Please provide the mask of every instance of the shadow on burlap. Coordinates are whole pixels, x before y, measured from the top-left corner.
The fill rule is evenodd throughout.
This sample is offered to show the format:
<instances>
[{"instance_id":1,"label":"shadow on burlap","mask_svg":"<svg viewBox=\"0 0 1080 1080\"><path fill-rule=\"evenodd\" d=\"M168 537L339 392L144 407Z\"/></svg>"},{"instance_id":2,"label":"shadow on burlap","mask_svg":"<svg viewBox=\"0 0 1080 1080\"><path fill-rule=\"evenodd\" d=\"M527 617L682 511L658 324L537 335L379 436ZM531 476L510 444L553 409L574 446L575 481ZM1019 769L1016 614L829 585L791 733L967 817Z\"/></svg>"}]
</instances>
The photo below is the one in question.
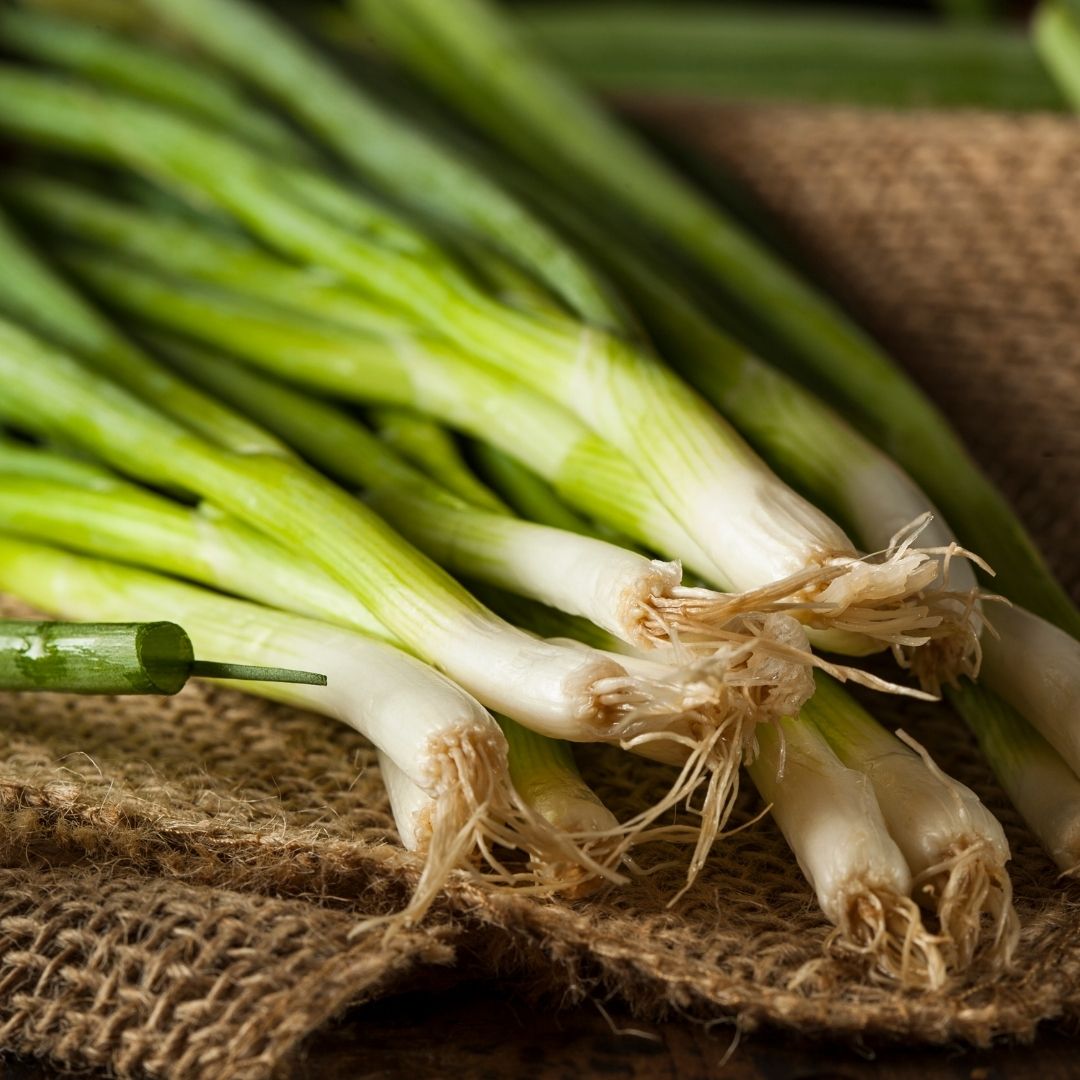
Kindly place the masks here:
<instances>
[{"instance_id":1,"label":"shadow on burlap","mask_svg":"<svg viewBox=\"0 0 1080 1080\"><path fill-rule=\"evenodd\" d=\"M673 911L666 908L678 871L574 904L484 894L455 883L424 926L384 945L355 927L366 915L400 908L417 876L418 862L398 848L372 751L356 733L327 721L221 690L191 687L167 702L0 695L0 1047L137 1076L256 1078L287 1074L301 1041L347 1007L449 973L519 979L522 990L566 1003L588 993L620 996L642 1016L724 1017L748 1029L764 1023L837 1037L985 1043L996 1036L1030 1037L1041 1020L1080 1016L1080 887L1062 882L1004 800L958 719L944 709L874 704L885 722L906 724L948 771L976 789L1008 827L1023 936L1015 969L1003 977L977 971L938 994L903 993L873 981L852 960L823 952L829 930L778 831L764 821L723 841L693 889ZM1080 470L1080 126L1064 118L864 115L850 110L730 109L660 114L726 163L781 220L822 274L932 391L1031 525L1064 581L1080 586L1078 481ZM584 757L594 783L616 812L636 808L670 777L657 767L598 749ZM759 807L747 790L736 817L747 821Z\"/></svg>"}]
</instances>

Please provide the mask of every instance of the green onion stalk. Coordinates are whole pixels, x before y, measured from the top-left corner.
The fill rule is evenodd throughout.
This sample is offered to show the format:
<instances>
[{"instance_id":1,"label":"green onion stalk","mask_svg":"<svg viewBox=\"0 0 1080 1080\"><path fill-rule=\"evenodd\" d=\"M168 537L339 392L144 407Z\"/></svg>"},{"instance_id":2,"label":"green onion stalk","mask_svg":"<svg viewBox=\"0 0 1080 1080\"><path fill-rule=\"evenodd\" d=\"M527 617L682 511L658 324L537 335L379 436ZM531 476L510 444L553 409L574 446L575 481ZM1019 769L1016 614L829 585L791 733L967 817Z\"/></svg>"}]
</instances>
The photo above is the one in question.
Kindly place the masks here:
<instances>
[{"instance_id":1,"label":"green onion stalk","mask_svg":"<svg viewBox=\"0 0 1080 1080\"><path fill-rule=\"evenodd\" d=\"M451 149L440 145L403 116L379 104L268 10L241 0L144 0L146 6L194 40L202 49L272 99L366 179L395 199L402 199L421 212L482 240L531 272L583 316L604 326L616 319L606 290L576 253L540 220Z\"/></svg>"},{"instance_id":2,"label":"green onion stalk","mask_svg":"<svg viewBox=\"0 0 1080 1080\"><path fill-rule=\"evenodd\" d=\"M183 628L171 621L141 622L62 622L0 618L0 689L7 691L45 691L87 694L172 695L180 692L192 676L327 685L325 675L292 669L233 664L196 659L190 638Z\"/></svg>"},{"instance_id":3,"label":"green onion stalk","mask_svg":"<svg viewBox=\"0 0 1080 1080\"><path fill-rule=\"evenodd\" d=\"M0 277L0 313L18 320L78 353L81 357L143 399L158 402L172 418L221 445L240 452L286 453L283 445L216 400L185 384L117 331L78 294L45 265L0 212L0 262L6 270Z\"/></svg>"},{"instance_id":4,"label":"green onion stalk","mask_svg":"<svg viewBox=\"0 0 1080 1080\"><path fill-rule=\"evenodd\" d=\"M453 436L429 418L406 409L384 408L369 409L367 417L381 439L399 454L447 490L471 505L499 513L509 513L504 502L489 488L483 484L466 462Z\"/></svg>"},{"instance_id":5,"label":"green onion stalk","mask_svg":"<svg viewBox=\"0 0 1080 1080\"><path fill-rule=\"evenodd\" d=\"M1016 110L1061 109L1061 99L1026 37L1006 27L945 26L931 19L847 8L843 11L741 4L667 3L654 0L626 0L601 4L531 3L514 5L515 25L533 49L548 56L566 72L599 91L657 95L676 94L740 101L818 102L899 108L974 107ZM359 25L339 21L348 48L372 41Z\"/></svg>"},{"instance_id":6,"label":"green onion stalk","mask_svg":"<svg viewBox=\"0 0 1080 1080\"><path fill-rule=\"evenodd\" d=\"M770 344L769 355L843 407L845 414L898 461L947 514L961 541L995 567L998 588L1016 602L1074 635L1080 635L1080 613L1054 579L1035 546L999 492L986 479L937 409L867 336L829 302L740 229L721 211L596 106L566 77L534 53L517 29L486 0L465 0L450 7L435 0L361 0L355 6L379 36L379 40L498 142L532 167L556 189L585 204L591 215L625 231L629 220L691 259L731 309L751 342Z\"/></svg>"},{"instance_id":7,"label":"green onion stalk","mask_svg":"<svg viewBox=\"0 0 1080 1080\"><path fill-rule=\"evenodd\" d=\"M1072 109L1080 109L1080 6L1072 0L1042 0L1035 11L1032 30L1035 46L1045 66Z\"/></svg>"},{"instance_id":8,"label":"green onion stalk","mask_svg":"<svg viewBox=\"0 0 1080 1080\"><path fill-rule=\"evenodd\" d=\"M236 83L219 71L188 56L182 57L164 47L136 41L102 28L96 21L72 18L30 8L13 6L0 9L0 38L9 50L107 85L181 110L230 131L270 153L289 158L311 158L311 149L274 115L254 105Z\"/></svg>"},{"instance_id":9,"label":"green onion stalk","mask_svg":"<svg viewBox=\"0 0 1080 1080\"><path fill-rule=\"evenodd\" d=\"M551 485L513 456L487 442L473 441L470 450L478 472L494 488L519 516L526 520L585 535L600 535L595 525L569 507L557 494ZM622 547L633 547L632 541L621 542Z\"/></svg>"},{"instance_id":10,"label":"green onion stalk","mask_svg":"<svg viewBox=\"0 0 1080 1080\"><path fill-rule=\"evenodd\" d=\"M370 227L366 234L348 232L293 196L291 170L280 185L281 170L244 146L158 108L98 92L91 107L76 88L33 73L8 70L0 74L0 122L14 134L137 167L182 190L197 190L283 251L338 271L375 297L404 308L504 373L552 395L602 437L631 457L659 499L739 590L770 588L779 579L794 578L804 596L818 602L818 618L829 608L855 627L879 622L883 607L892 623L921 623L939 571L935 560L906 543L898 544L876 563L861 556L837 525L784 485L707 405L659 363L626 342L571 320L540 319L504 307L481 293L427 244L408 252L387 244Z\"/></svg>"},{"instance_id":11,"label":"green onion stalk","mask_svg":"<svg viewBox=\"0 0 1080 1080\"><path fill-rule=\"evenodd\" d=\"M429 856L423 873L401 920L419 921L453 870L471 869L478 857L488 865L481 882L548 891L562 884L578 889L583 873L620 881L618 873L595 860L568 835L554 828L516 794L510 778L506 738L494 720L474 699L428 666L385 643L349 631L230 598L137 569L0 535L0 588L42 608L80 619L179 618L190 632L195 648L235 664L281 665L316 662L327 675L326 686L264 682L250 683L249 691L341 720L365 735L430 802L425 822L404 815L403 839ZM492 853L492 845L522 849L545 870L546 883L538 883L536 874L512 869Z\"/></svg>"},{"instance_id":12,"label":"green onion stalk","mask_svg":"<svg viewBox=\"0 0 1080 1080\"><path fill-rule=\"evenodd\" d=\"M963 696L954 696L953 702L971 726L980 748L1010 800L1064 875L1076 876L1080 871L1080 779L1051 746L1013 707L994 694L978 686L965 687Z\"/></svg>"}]
</instances>

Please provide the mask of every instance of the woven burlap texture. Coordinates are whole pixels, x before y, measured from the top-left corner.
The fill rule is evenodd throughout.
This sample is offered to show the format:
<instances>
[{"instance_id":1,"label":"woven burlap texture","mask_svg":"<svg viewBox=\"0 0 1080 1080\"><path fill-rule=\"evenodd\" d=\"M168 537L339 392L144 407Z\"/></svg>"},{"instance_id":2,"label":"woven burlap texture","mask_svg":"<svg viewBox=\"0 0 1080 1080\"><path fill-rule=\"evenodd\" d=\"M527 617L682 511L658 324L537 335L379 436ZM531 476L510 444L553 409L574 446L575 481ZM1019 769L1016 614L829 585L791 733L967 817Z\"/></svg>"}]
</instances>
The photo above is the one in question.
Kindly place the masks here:
<instances>
[{"instance_id":1,"label":"woven burlap texture","mask_svg":"<svg viewBox=\"0 0 1080 1080\"><path fill-rule=\"evenodd\" d=\"M977 972L934 995L903 992L872 982L855 961L823 952L829 930L778 832L765 820L723 841L693 889L669 911L678 872L572 904L487 894L455 882L422 928L385 943L356 927L366 915L400 907L417 875L417 862L397 846L372 751L356 733L334 723L224 691L193 686L167 702L0 695L0 1046L74 1066L104 1065L125 1076L258 1078L289 1073L302 1041L349 1005L449 974L496 977L560 1003L591 994L619 996L643 1017L725 1018L747 1030L763 1023L845 1038L988 1042L994 1036L1030 1037L1041 1020L1080 1016L1080 888L1063 882L1008 806L958 720L948 710L874 705L882 719L907 726L949 771L976 789L1007 826L1014 854L1012 869L1023 932L1017 965L1006 976ZM1080 126L1066 118L864 113L852 110L664 106L646 117L725 163L777 217L804 257L933 393L1031 526L1064 581L1079 586L1080 468ZM594 783L616 812L636 808L669 779L662 769L603 750L584 756ZM737 816L749 821L759 806L746 791Z\"/></svg>"}]
</instances>

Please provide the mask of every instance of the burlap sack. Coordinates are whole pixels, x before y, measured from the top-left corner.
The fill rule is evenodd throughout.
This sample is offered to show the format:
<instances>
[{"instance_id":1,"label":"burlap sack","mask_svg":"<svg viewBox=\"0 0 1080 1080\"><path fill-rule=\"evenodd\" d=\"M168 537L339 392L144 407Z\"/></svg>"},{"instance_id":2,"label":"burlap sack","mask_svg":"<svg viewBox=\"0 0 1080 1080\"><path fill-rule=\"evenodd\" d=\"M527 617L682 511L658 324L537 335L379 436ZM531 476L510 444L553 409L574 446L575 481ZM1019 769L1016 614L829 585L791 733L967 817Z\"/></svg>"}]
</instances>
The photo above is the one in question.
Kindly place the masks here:
<instances>
[{"instance_id":1,"label":"burlap sack","mask_svg":"<svg viewBox=\"0 0 1080 1080\"><path fill-rule=\"evenodd\" d=\"M74 1066L105 1065L126 1076L259 1078L287 1074L300 1042L348 1005L437 977L516 976L522 991L565 1003L587 993L618 994L642 1016L685 1015L838 1036L984 1044L995 1036L1029 1037L1045 1018L1080 1016L1080 890L1057 875L1002 797L959 721L945 710L877 708L884 720L904 722L950 772L977 789L1008 827L1023 936L1016 968L1005 977L978 972L934 995L901 992L871 981L852 960L822 952L829 931L778 832L765 821L726 840L677 909L666 909L678 872L575 904L488 895L455 883L424 927L385 946L352 931L364 915L401 905L418 865L397 847L372 752L360 737L336 724L220 691L192 687L170 702L0 696L0 1046ZM811 262L938 398L1030 524L1064 580L1079 586L1080 460L1080 126L1068 118L865 114L841 109L653 109L651 114L727 163L783 222ZM667 778L663 770L602 751L586 755L593 780L616 812L636 805ZM746 792L739 813L748 820L758 805Z\"/></svg>"}]
</instances>

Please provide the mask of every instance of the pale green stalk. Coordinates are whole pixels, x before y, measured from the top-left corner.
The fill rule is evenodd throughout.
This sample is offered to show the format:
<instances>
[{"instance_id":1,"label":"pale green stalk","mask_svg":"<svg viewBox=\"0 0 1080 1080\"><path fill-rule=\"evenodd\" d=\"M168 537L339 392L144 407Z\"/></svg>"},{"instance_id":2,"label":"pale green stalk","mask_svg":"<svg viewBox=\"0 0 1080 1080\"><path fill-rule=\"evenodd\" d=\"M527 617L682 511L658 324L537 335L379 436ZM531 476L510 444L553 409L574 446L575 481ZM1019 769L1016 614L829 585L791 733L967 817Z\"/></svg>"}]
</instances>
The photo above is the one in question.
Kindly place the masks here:
<instances>
[{"instance_id":1,"label":"pale green stalk","mask_svg":"<svg viewBox=\"0 0 1080 1080\"><path fill-rule=\"evenodd\" d=\"M52 452L6 438L0 432L0 473L50 480L83 488L102 491L125 487L126 482L109 470L95 463Z\"/></svg>"},{"instance_id":2,"label":"pale green stalk","mask_svg":"<svg viewBox=\"0 0 1080 1080\"><path fill-rule=\"evenodd\" d=\"M278 435L305 460L346 487L365 489L418 489L442 493L440 487L355 418L336 405L266 375L225 355L166 334L154 333L151 337L159 351L184 378L240 409Z\"/></svg>"},{"instance_id":3,"label":"pale green stalk","mask_svg":"<svg viewBox=\"0 0 1080 1080\"><path fill-rule=\"evenodd\" d=\"M83 20L61 17L26 8L0 8L0 40L11 50L115 88L172 106L228 129L265 150L285 157L303 159L311 153L297 136L271 114L254 106L231 80L213 68L144 41L137 42Z\"/></svg>"},{"instance_id":4,"label":"pale green stalk","mask_svg":"<svg viewBox=\"0 0 1080 1080\"><path fill-rule=\"evenodd\" d=\"M419 330L419 321L385 302L376 302L348 286L340 274L316 265L296 265L275 256L239 232L214 228L208 221L196 226L190 219L115 200L80 185L50 176L10 170L0 178L0 197L45 230L100 246L166 273L188 276L337 324L389 336L414 333Z\"/></svg>"},{"instance_id":5,"label":"pale green stalk","mask_svg":"<svg viewBox=\"0 0 1080 1080\"><path fill-rule=\"evenodd\" d=\"M392 408L375 408L367 411L367 418L385 443L447 490L472 505L498 513L509 513L507 506L493 491L481 482L466 462L452 435L427 417L409 410Z\"/></svg>"},{"instance_id":6,"label":"pale green stalk","mask_svg":"<svg viewBox=\"0 0 1080 1080\"><path fill-rule=\"evenodd\" d=\"M174 419L219 444L239 452L286 453L284 445L219 402L182 382L122 335L53 270L15 232L0 213L0 311L75 352L146 401L157 403Z\"/></svg>"},{"instance_id":7,"label":"pale green stalk","mask_svg":"<svg viewBox=\"0 0 1080 1080\"><path fill-rule=\"evenodd\" d=\"M626 644L588 620L562 612L531 599L490 586L475 581L471 590L489 607L514 625L544 639L566 639L576 641L601 651L615 653L628 651Z\"/></svg>"},{"instance_id":8,"label":"pale green stalk","mask_svg":"<svg viewBox=\"0 0 1080 1080\"><path fill-rule=\"evenodd\" d=\"M615 832L619 823L596 794L585 782L574 760L572 749L567 743L545 738L507 718L497 718L508 743L510 774L515 788L523 800L555 828L571 834Z\"/></svg>"},{"instance_id":9,"label":"pale green stalk","mask_svg":"<svg viewBox=\"0 0 1080 1080\"><path fill-rule=\"evenodd\" d=\"M1035 45L1043 62L1069 104L1074 109L1080 110L1080 7L1071 4L1065 0L1042 0L1035 10L1032 28Z\"/></svg>"},{"instance_id":10,"label":"pale green stalk","mask_svg":"<svg viewBox=\"0 0 1080 1080\"><path fill-rule=\"evenodd\" d=\"M1010 25L999 28L946 26L913 13L893 15L879 6L756 5L748 3L706 3L701 0L609 0L603 3L535 2L514 5L515 24L533 46L559 63L567 72L598 90L648 94L673 94L741 101L823 102L917 108L972 106L1013 110L1061 108L1060 98L1040 68L1030 42ZM348 47L370 45L371 36L354 23Z\"/></svg>"},{"instance_id":11,"label":"pale green stalk","mask_svg":"<svg viewBox=\"0 0 1080 1080\"><path fill-rule=\"evenodd\" d=\"M751 342L770 344L770 353L806 383L825 390L870 437L884 447L945 510L962 541L978 551L1009 583L1009 594L1035 612L1080 636L1080 614L1056 581L1005 500L983 475L937 409L870 339L825 298L811 288L603 112L560 73L539 59L492 4L477 0L444 4L439 0L361 0L353 6L364 11L385 45L436 85L445 96L556 187L585 205L590 214L625 232L629 222L653 231L695 262L727 304L736 308L736 322Z\"/></svg>"},{"instance_id":12,"label":"pale green stalk","mask_svg":"<svg viewBox=\"0 0 1080 1080\"><path fill-rule=\"evenodd\" d=\"M211 507L192 508L118 479L104 487L96 477L63 476L69 459L33 450L19 461L0 459L0 528L5 532L182 577L271 606L326 621L401 645L352 593L312 563L296 558L274 541Z\"/></svg>"},{"instance_id":13,"label":"pale green stalk","mask_svg":"<svg viewBox=\"0 0 1080 1080\"><path fill-rule=\"evenodd\" d=\"M447 575L406 544L387 525L345 493L296 463L267 455L237 455L208 444L116 387L10 325L0 325L0 414L42 433L60 432L104 460L148 482L185 488L218 504L319 565L355 593L376 618L425 659L432 660L500 711L550 733L593 737L621 714L626 680L616 665L536 642L496 618Z\"/></svg>"},{"instance_id":14,"label":"pale green stalk","mask_svg":"<svg viewBox=\"0 0 1080 1080\"><path fill-rule=\"evenodd\" d=\"M1008 703L980 687L966 684L949 698L972 729L983 753L1008 797L1047 852L1064 874L1075 874L1080 868L1080 780L1048 742Z\"/></svg>"},{"instance_id":15,"label":"pale green stalk","mask_svg":"<svg viewBox=\"0 0 1080 1080\"><path fill-rule=\"evenodd\" d=\"M403 116L381 106L267 10L241 0L144 0L148 6L192 36L202 47L278 102L357 170L391 196L482 239L535 274L584 317L605 326L612 318L605 288L567 245L524 207L448 147L443 146Z\"/></svg>"},{"instance_id":16,"label":"pale green stalk","mask_svg":"<svg viewBox=\"0 0 1080 1080\"><path fill-rule=\"evenodd\" d=\"M454 573L530 597L566 612L584 617L631 644L647 649L679 638L688 644L694 633L679 604L684 592L680 587L681 573L678 563L662 563L593 538L431 498L414 491L382 489L369 494L367 502L417 546Z\"/></svg>"}]
</instances>

